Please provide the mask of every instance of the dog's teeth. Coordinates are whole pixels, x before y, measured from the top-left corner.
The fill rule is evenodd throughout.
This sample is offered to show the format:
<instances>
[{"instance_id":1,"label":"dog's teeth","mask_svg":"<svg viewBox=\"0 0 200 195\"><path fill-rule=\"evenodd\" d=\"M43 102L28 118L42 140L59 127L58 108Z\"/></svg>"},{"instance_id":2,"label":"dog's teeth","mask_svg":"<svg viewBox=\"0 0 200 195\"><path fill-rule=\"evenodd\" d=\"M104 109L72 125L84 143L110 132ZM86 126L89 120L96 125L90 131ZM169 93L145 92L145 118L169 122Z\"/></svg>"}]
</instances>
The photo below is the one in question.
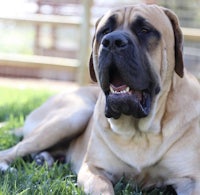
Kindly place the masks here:
<instances>
[{"instance_id":1,"label":"dog's teeth","mask_svg":"<svg viewBox=\"0 0 200 195\"><path fill-rule=\"evenodd\" d=\"M110 86L110 89L111 93L115 93L114 89Z\"/></svg>"},{"instance_id":2,"label":"dog's teeth","mask_svg":"<svg viewBox=\"0 0 200 195\"><path fill-rule=\"evenodd\" d=\"M129 92L130 91L130 87L126 87L125 92Z\"/></svg>"},{"instance_id":3,"label":"dog's teeth","mask_svg":"<svg viewBox=\"0 0 200 195\"><path fill-rule=\"evenodd\" d=\"M118 91L112 88L114 87L110 86L110 92L114 94L122 94L130 92L130 87L126 87L124 90L120 91Z\"/></svg>"}]
</instances>

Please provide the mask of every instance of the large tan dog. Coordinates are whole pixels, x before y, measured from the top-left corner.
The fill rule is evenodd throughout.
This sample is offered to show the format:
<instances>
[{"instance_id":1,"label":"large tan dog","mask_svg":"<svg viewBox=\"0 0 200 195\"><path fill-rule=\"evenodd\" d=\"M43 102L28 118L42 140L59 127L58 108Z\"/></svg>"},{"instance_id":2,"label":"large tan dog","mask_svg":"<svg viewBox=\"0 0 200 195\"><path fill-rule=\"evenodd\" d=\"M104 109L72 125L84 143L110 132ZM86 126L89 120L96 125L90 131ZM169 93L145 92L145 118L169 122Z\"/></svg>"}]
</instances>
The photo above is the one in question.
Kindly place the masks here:
<instances>
[{"instance_id":1,"label":"large tan dog","mask_svg":"<svg viewBox=\"0 0 200 195\"><path fill-rule=\"evenodd\" d=\"M110 11L97 22L93 44L92 57L90 63L90 71L92 79L98 82L100 90L94 87L82 88L69 95L61 94L52 98L39 108L31 113L25 122L24 131L24 139L13 148L0 152L1 169L7 169L10 162L17 156L22 156L32 153L37 153L36 158L38 162L44 159L51 165L51 159L57 155L56 148L62 145L64 149L59 151L66 155L66 161L72 163L72 168L78 175L78 183L83 187L85 192L96 195L101 194L114 194L113 185L123 176L136 179L143 187L172 185L179 195L200 195L200 87L198 81L184 69L182 55L182 35L176 15L167 9L154 5L136 5ZM45 150L49 152L38 154Z\"/></svg>"}]
</instances>

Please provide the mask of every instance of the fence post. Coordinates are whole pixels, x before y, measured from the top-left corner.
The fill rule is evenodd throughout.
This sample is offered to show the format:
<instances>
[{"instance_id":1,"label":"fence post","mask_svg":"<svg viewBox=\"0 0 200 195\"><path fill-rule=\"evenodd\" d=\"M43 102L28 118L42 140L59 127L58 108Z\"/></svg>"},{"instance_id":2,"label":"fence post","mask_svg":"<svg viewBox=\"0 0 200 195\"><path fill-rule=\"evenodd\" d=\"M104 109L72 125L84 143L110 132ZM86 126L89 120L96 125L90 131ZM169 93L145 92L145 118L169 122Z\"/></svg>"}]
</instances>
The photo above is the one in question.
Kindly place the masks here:
<instances>
[{"instance_id":1,"label":"fence post","mask_svg":"<svg viewBox=\"0 0 200 195\"><path fill-rule=\"evenodd\" d=\"M78 74L77 74L78 76L77 81L78 79L78 84L83 85L87 84L89 82L88 65L89 60L91 43L90 38L90 29L91 23L90 25L91 14L91 10L93 2L93 0L82 0L83 10L83 14L81 27L80 32L81 33L80 40L80 50L79 63Z\"/></svg>"}]
</instances>

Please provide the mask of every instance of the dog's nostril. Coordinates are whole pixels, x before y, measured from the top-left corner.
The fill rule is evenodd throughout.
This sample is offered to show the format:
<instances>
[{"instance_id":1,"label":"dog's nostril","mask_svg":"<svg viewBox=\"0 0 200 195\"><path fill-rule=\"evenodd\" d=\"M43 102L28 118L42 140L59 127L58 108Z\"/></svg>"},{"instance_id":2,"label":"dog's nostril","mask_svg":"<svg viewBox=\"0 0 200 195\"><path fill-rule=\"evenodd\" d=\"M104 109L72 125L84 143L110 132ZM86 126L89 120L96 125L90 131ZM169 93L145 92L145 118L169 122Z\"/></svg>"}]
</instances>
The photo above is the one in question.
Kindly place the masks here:
<instances>
[{"instance_id":1,"label":"dog's nostril","mask_svg":"<svg viewBox=\"0 0 200 195\"><path fill-rule=\"evenodd\" d=\"M109 49L115 50L116 49L121 49L125 48L128 44L128 37L127 39L126 35L119 31L115 31L117 32L113 32L108 34L103 37L102 42L103 43L101 43L104 48Z\"/></svg>"},{"instance_id":2,"label":"dog's nostril","mask_svg":"<svg viewBox=\"0 0 200 195\"><path fill-rule=\"evenodd\" d=\"M118 47L124 47L126 44L126 42L120 39L116 39L118 40L115 40L115 45Z\"/></svg>"},{"instance_id":3,"label":"dog's nostril","mask_svg":"<svg viewBox=\"0 0 200 195\"><path fill-rule=\"evenodd\" d=\"M114 48L118 48L123 47L127 45L127 42L121 39L106 39L106 38L102 41L102 45L107 48L112 48L110 47Z\"/></svg>"},{"instance_id":4,"label":"dog's nostril","mask_svg":"<svg viewBox=\"0 0 200 195\"><path fill-rule=\"evenodd\" d=\"M104 39L102 42L103 46L105 47L109 47L110 45L110 40L108 39Z\"/></svg>"}]
</instances>

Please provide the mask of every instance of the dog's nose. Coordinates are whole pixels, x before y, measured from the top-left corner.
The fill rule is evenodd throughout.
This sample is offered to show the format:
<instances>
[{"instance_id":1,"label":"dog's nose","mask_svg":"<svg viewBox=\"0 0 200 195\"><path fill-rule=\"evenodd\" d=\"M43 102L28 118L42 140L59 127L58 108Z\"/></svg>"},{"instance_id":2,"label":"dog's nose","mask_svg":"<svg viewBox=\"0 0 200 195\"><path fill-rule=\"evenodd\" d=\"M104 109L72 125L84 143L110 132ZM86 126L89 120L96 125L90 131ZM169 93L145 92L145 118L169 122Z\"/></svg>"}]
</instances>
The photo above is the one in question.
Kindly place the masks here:
<instances>
[{"instance_id":1,"label":"dog's nose","mask_svg":"<svg viewBox=\"0 0 200 195\"><path fill-rule=\"evenodd\" d=\"M103 38L102 43L103 47L109 49L121 49L127 46L128 42L127 38L122 34L114 32L112 33L111 33L107 35Z\"/></svg>"}]
</instances>

